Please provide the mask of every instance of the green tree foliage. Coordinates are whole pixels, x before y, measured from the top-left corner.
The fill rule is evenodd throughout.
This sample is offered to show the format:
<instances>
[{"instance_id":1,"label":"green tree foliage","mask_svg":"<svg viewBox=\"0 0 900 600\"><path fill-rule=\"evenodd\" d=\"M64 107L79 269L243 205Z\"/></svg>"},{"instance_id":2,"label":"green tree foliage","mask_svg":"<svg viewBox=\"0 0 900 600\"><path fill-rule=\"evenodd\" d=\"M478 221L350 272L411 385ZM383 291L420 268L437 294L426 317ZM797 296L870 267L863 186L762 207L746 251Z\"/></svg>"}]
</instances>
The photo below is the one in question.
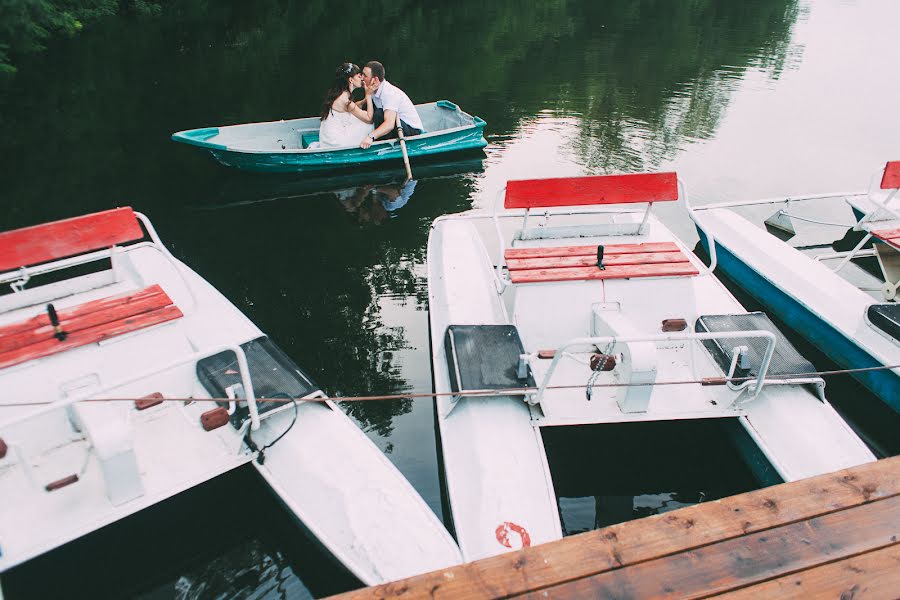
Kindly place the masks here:
<instances>
[{"instance_id":1,"label":"green tree foliage","mask_svg":"<svg viewBox=\"0 0 900 600\"><path fill-rule=\"evenodd\" d=\"M133 12L145 14L158 14L161 10L160 4L149 0L0 0L0 72L11 73L16 71L15 60L23 55L43 50L47 42L55 36L71 37L88 25L102 18L125 12Z\"/></svg>"}]
</instances>

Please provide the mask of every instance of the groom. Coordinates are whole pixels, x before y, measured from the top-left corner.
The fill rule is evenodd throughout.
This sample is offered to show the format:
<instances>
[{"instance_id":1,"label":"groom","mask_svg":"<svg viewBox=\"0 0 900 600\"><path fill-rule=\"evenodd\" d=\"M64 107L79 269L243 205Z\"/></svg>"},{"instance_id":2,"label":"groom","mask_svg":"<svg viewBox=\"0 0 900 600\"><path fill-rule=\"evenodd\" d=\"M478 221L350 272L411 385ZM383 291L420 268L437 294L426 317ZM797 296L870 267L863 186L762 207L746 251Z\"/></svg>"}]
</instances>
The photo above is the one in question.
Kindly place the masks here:
<instances>
[{"instance_id":1,"label":"groom","mask_svg":"<svg viewBox=\"0 0 900 600\"><path fill-rule=\"evenodd\" d=\"M399 118L405 137L422 134L422 124L415 107L405 92L385 80L385 67L379 61L369 61L362 70L364 85L372 91L372 99L374 106L374 121L375 129L360 142L360 148L368 149L374 141L380 139L389 139L397 137L397 118Z\"/></svg>"}]
</instances>

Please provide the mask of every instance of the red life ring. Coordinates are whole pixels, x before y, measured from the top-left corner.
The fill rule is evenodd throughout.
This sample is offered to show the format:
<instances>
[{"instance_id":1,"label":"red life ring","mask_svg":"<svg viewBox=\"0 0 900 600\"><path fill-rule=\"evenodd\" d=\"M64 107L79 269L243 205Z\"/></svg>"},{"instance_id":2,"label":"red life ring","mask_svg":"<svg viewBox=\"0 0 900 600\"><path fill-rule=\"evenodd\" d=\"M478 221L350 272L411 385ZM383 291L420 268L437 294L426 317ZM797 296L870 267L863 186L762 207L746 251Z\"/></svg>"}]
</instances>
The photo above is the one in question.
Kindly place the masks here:
<instances>
[{"instance_id":1,"label":"red life ring","mask_svg":"<svg viewBox=\"0 0 900 600\"><path fill-rule=\"evenodd\" d=\"M496 538L500 544L508 548L513 548L510 538L510 532L514 532L519 535L521 542L521 548L530 547L531 543L530 536L527 530L522 526L512 522L504 522L496 528Z\"/></svg>"}]
</instances>

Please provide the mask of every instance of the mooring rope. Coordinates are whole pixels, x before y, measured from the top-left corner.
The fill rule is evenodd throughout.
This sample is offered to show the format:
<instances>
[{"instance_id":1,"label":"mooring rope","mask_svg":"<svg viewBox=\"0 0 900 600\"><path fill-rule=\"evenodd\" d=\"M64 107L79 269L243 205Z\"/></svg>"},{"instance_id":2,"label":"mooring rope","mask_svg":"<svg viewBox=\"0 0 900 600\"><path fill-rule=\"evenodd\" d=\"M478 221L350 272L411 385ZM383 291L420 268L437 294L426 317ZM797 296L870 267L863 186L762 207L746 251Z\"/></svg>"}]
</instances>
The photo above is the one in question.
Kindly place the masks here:
<instances>
[{"instance_id":1,"label":"mooring rope","mask_svg":"<svg viewBox=\"0 0 900 600\"><path fill-rule=\"evenodd\" d=\"M454 396L479 397L501 395L520 395L538 392L539 387L521 387L473 390L464 390L457 392L416 392L382 395L297 398L297 402L352 402L397 400L431 398ZM685 385L718 386L730 383L740 383L757 381L758 377L754 376L728 378L723 376L686 380L627 383L593 383L592 388L610 388ZM865 372L900 369L900 364L849 369L842 369L766 376L765 382L843 375ZM243 399L215 398L160 398L164 402L180 402L184 403L207 402L223 403L247 400ZM121 398L85 398L77 402L133 402L144 398L123 397ZM38 406L50 405L60 401L41 402L1 403L0 408ZM548 385L544 390L584 389L585 383L564 385ZM256 403L285 403L295 401L284 398L257 398Z\"/></svg>"}]
</instances>

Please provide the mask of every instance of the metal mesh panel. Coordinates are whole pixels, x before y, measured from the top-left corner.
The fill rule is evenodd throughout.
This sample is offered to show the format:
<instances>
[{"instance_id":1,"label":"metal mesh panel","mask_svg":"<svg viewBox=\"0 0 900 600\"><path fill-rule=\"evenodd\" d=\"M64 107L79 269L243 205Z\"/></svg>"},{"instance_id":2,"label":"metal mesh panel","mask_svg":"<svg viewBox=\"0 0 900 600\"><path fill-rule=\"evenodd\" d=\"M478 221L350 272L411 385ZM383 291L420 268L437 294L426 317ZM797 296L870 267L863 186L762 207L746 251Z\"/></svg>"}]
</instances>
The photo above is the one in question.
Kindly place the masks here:
<instances>
[{"instance_id":1,"label":"metal mesh panel","mask_svg":"<svg viewBox=\"0 0 900 600\"><path fill-rule=\"evenodd\" d=\"M319 389L304 372L267 337L262 337L240 345L246 355L255 396L259 399L276 397L279 393L285 393L295 398L301 398ZM198 361L197 366L197 376L207 391L213 398L223 398L226 394L225 389L232 385L241 383L240 371L236 355L231 351L225 351ZM237 408L230 419L237 428L250 414L245 402L239 402ZM282 406L280 403L259 403L260 414Z\"/></svg>"},{"instance_id":2,"label":"metal mesh panel","mask_svg":"<svg viewBox=\"0 0 900 600\"><path fill-rule=\"evenodd\" d=\"M816 368L801 355L776 327L764 312L755 312L741 315L703 315L698 318L695 327L696 332L720 332L766 330L776 334L775 350L767 375L780 375L814 373ZM749 350L749 369L736 368L735 377L752 377L757 376L768 342L766 338L733 338L708 340L701 342L726 375L731 365L733 347L746 346Z\"/></svg>"}]
</instances>

